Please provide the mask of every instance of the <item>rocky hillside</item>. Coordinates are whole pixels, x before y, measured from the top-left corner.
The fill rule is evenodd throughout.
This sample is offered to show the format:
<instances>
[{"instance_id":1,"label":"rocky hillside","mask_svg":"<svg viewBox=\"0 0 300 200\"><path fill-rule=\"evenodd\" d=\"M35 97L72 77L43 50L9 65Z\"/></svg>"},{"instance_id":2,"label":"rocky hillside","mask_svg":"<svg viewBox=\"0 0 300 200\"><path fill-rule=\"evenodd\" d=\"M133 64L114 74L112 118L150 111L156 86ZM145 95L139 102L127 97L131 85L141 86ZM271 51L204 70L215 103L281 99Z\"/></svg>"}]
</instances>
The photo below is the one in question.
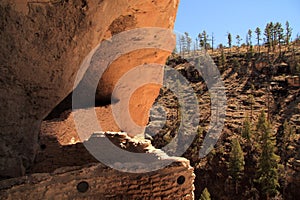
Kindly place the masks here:
<instances>
[{"instance_id":1,"label":"rocky hillside","mask_svg":"<svg viewBox=\"0 0 300 200\"><path fill-rule=\"evenodd\" d=\"M256 124L261 111L265 112L276 138L276 154L280 156L280 171L279 181L280 185L278 198L291 199L296 199L300 194L298 189L300 184L299 180L300 174L299 168L300 158L299 146L300 140L300 86L298 70L300 59L300 45L295 43L293 48L282 52L270 53L263 51L259 53L251 53L234 51L225 53L215 52L211 56L219 69L226 89L227 105L225 123L221 136L214 150L203 159L198 158L199 149L207 132L211 114L210 105L210 96L206 86L194 67L185 59L175 56L169 58L168 65L182 73L190 82L199 100L200 118L198 136L184 156L189 159L195 168L196 178L195 184L196 188L195 197L199 198L203 189L207 188L213 199L254 199L263 198L259 185L255 182L258 160L260 153L256 143L259 136L256 132ZM166 88L162 88L156 103L163 106L167 120L162 129L153 138L152 142L155 147L160 148L167 144L177 134L180 121L180 108L176 95ZM231 149L231 140L236 137L240 139L245 161L244 174L237 190L230 182L228 171L229 153ZM250 144L241 136L246 117L250 120L250 125L252 132ZM283 125L285 121L291 125L294 135L286 139L284 135L284 129ZM153 111L150 124L159 124L154 120L160 120L159 114Z\"/></svg>"}]
</instances>

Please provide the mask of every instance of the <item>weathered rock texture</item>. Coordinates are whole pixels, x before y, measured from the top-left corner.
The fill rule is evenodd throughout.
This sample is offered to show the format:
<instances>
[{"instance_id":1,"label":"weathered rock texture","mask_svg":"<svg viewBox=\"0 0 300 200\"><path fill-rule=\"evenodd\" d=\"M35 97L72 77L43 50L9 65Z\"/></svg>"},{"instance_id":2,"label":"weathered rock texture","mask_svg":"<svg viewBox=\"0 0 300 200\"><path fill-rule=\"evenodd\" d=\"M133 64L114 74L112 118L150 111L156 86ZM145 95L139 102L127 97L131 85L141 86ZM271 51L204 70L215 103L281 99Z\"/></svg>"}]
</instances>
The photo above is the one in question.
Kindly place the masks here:
<instances>
[{"instance_id":1,"label":"weathered rock texture","mask_svg":"<svg viewBox=\"0 0 300 200\"><path fill-rule=\"evenodd\" d=\"M57 140L59 136L42 135L43 147L38 154L35 165L36 168L32 170L33 174L27 176L0 181L0 199L93 199L184 199L188 200L193 199L193 192L194 188L193 184L195 176L193 172L193 168L189 166L189 161L183 158L169 157L159 150L149 152L150 149L154 150L149 141L142 141L133 139L129 137L124 133L101 133L106 135L114 144L127 151L138 153L145 153L154 155L158 159L148 165L165 160L170 160L174 162L171 165L153 172L143 173L123 173L105 166L97 162L87 151L81 142L73 145L60 145ZM129 166L134 163L127 161L123 166ZM102 138L93 137L89 140L97 140Z\"/></svg>"},{"instance_id":2,"label":"weathered rock texture","mask_svg":"<svg viewBox=\"0 0 300 200\"><path fill-rule=\"evenodd\" d=\"M0 119L0 174L1 178L22 176L29 169L35 156L37 145L39 127L41 122L53 108L69 94L72 90L77 70L87 54L102 40L122 31L139 27L156 27L173 28L178 0L155 1L121 0L80 0L68 1L62 0L58 1L46 0L33 1L23 0L2 0L0 4L0 83L0 100L1 104ZM150 57L151 63L162 62L167 55L164 51L161 55L159 50L153 50L145 54L141 51L137 53L139 58ZM144 105L145 98L137 98L137 104ZM101 82L102 87L106 89L106 82ZM147 110L148 103L141 111ZM115 69L123 67L123 61L122 65L118 65ZM126 59L135 59L129 55ZM108 73L109 80L113 81ZM153 92L154 96L158 94Z\"/></svg>"},{"instance_id":3,"label":"weathered rock texture","mask_svg":"<svg viewBox=\"0 0 300 200\"><path fill-rule=\"evenodd\" d=\"M162 170L155 172L144 174L134 174L122 173L103 166L100 164L95 164L82 167L64 168L52 173L35 174L17 179L13 179L0 182L0 199L18 199L21 197L23 199L99 199L103 200L110 199L166 199L180 199L189 200L193 199L193 170L188 167L188 163L182 162L177 162ZM84 180L89 186L86 192L79 192L78 189Z\"/></svg>"},{"instance_id":4,"label":"weathered rock texture","mask_svg":"<svg viewBox=\"0 0 300 200\"><path fill-rule=\"evenodd\" d=\"M67 110L61 114L59 118L55 118L50 120L44 120L41 125L39 136L39 143L43 145L45 138L55 137L57 141L60 145L68 145L77 143L81 141L76 129L75 124L74 118L74 114L71 110ZM113 117L112 110L112 105L106 105L108 106L95 107L95 111L97 116L98 121L102 129L106 131L117 131L117 132L121 131L115 121Z\"/></svg>"}]
</instances>

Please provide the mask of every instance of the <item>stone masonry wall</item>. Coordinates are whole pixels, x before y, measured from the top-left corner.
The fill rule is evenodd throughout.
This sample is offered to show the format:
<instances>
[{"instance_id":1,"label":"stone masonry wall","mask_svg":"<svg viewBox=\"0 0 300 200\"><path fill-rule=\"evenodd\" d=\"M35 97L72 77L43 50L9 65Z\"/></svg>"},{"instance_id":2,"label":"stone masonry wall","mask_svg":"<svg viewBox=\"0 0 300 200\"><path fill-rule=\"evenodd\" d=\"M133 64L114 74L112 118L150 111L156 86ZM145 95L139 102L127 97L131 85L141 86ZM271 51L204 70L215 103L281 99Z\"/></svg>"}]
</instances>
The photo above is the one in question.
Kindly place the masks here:
<instances>
[{"instance_id":1,"label":"stone masonry wall","mask_svg":"<svg viewBox=\"0 0 300 200\"><path fill-rule=\"evenodd\" d=\"M193 182L194 178L193 169L189 165L188 160L182 160L173 163L173 164L161 170L145 174L136 174L122 173L101 165L102 164L94 164L83 167L63 168L51 173L46 173L34 174L17 179L10 179L0 182L0 199L95 199L99 200L114 199L184 199L188 200L193 199Z\"/></svg>"},{"instance_id":2,"label":"stone masonry wall","mask_svg":"<svg viewBox=\"0 0 300 200\"><path fill-rule=\"evenodd\" d=\"M81 143L62 145L57 141L55 137L42 137L43 145L39 152L31 175L10 179L0 181L0 199L101 199L99 200L113 199L193 199L194 181L195 176L188 160L184 158L174 157L169 157L163 152L152 147L149 141L145 140L143 141L130 138L126 133L101 132L93 135L88 141L101 142L101 135L105 134L109 138L111 142L117 146L123 146L124 150L136 153L146 153L154 158L146 165L153 166L162 161L173 161L170 165L155 171L144 173L129 173L121 172L103 165L93 158ZM127 158L123 164L124 168L132 166L135 162ZM121 165L116 162L115 165ZM143 166L144 162L139 165ZM116 161L120 159L116 157Z\"/></svg>"}]
</instances>

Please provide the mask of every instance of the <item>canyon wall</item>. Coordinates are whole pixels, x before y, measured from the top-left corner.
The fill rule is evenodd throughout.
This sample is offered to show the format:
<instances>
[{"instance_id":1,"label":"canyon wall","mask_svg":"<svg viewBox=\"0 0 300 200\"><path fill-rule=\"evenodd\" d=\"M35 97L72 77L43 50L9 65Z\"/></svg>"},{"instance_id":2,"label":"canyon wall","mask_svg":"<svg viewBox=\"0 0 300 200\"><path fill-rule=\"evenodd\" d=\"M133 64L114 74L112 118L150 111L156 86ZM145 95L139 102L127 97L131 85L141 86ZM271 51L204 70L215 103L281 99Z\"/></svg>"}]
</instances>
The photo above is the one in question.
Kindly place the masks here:
<instances>
[{"instance_id":1,"label":"canyon wall","mask_svg":"<svg viewBox=\"0 0 300 200\"><path fill-rule=\"evenodd\" d=\"M41 122L51 111L58 104L73 90L76 74L84 59L101 41L123 31L141 27L157 27L173 29L178 4L178 0L148 0L144 1L134 0L75 0L71 1L63 0L1 0L0 5L0 54L0 100L1 104L0 119L0 178L17 177L23 175L30 170L38 147L38 134ZM101 79L96 97L100 101L109 99L116 79L136 65L149 62L163 64L169 53L158 49L149 49L146 51L142 50L127 54L114 62L113 66ZM131 111L137 124L146 125L148 110L158 93L159 87L151 85L148 89L144 88L133 97ZM131 61L135 59L139 61Z\"/></svg>"}]
</instances>

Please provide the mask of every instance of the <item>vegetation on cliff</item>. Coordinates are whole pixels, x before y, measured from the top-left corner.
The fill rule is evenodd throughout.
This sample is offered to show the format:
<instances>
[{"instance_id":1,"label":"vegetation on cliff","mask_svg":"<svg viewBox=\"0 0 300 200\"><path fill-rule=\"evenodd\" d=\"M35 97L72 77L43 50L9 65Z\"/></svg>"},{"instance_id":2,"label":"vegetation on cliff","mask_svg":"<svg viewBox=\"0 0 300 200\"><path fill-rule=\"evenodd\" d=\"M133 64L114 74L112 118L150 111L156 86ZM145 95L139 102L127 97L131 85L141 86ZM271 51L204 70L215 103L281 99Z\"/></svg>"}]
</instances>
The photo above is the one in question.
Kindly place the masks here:
<instances>
[{"instance_id":1,"label":"vegetation on cliff","mask_svg":"<svg viewBox=\"0 0 300 200\"><path fill-rule=\"evenodd\" d=\"M220 45L216 48L207 42L212 42L205 31L200 34L194 46L186 32L179 41L179 47L169 59L167 64L182 73L190 82L199 100L200 117L198 134L190 148L185 152L184 156L189 159L195 169L196 177L195 185L196 189L195 194L196 199L202 198L205 187L209 191L212 199L293 199L300 195L298 189L300 185L299 179L300 175L299 163L300 155L298 150L300 142L300 43L299 36L292 41L291 34L292 29L287 21L283 29L281 24L269 22L263 31L258 26L254 31L250 30L247 33L246 43L241 44L241 37L236 35L237 45L233 45L232 39L235 37L228 33L228 46ZM186 61L202 53L199 49L207 50L208 54L212 57L220 72L226 89L227 105L225 124L220 138L212 151L205 158L199 159L199 150L207 133L211 115L210 106L210 95L203 79L199 75L193 64ZM167 120L163 129L154 137L152 142L155 147L160 148L167 144L177 133L180 117L178 102L175 95L166 88L162 88L159 96L156 101L165 107Z\"/></svg>"}]
</instances>

